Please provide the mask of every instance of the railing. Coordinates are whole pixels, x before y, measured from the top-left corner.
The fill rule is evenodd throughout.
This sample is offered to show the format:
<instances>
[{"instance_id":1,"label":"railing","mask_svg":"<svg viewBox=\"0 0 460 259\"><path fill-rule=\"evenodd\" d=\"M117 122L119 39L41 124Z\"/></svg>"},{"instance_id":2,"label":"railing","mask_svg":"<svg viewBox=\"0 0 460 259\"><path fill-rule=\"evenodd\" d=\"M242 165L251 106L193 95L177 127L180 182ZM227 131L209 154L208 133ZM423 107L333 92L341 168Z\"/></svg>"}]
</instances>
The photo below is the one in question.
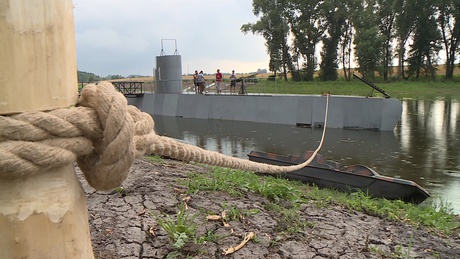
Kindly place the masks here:
<instances>
[{"instance_id":1,"label":"railing","mask_svg":"<svg viewBox=\"0 0 460 259\"><path fill-rule=\"evenodd\" d=\"M157 92L158 85L153 81L113 81L109 82L112 83L116 89L127 97L142 97L146 93L153 93ZM223 81L221 85L221 94L247 94L249 89L251 94L264 93L264 90L259 88L263 87L258 82L258 80L251 78L244 78L244 83L242 84L243 78L238 78L237 83L235 88L231 92L230 86L230 82L228 79ZM178 81L182 81L182 94L195 94L195 89L193 84L193 80L185 79L183 80L176 80ZM213 94L217 93L214 80L206 81L205 93L209 94ZM78 86L79 94L83 88L84 88L86 84L93 83L97 83L97 81L93 82L78 82ZM243 88L244 93L242 90L242 85L244 85ZM253 89L255 85L258 88ZM174 81L173 79L168 81Z\"/></svg>"},{"instance_id":2,"label":"railing","mask_svg":"<svg viewBox=\"0 0 460 259\"><path fill-rule=\"evenodd\" d=\"M112 82L116 89L123 94L128 97L132 96L139 97L143 96L144 95L143 86L144 82L124 81L119 81L115 82Z\"/></svg>"}]
</instances>

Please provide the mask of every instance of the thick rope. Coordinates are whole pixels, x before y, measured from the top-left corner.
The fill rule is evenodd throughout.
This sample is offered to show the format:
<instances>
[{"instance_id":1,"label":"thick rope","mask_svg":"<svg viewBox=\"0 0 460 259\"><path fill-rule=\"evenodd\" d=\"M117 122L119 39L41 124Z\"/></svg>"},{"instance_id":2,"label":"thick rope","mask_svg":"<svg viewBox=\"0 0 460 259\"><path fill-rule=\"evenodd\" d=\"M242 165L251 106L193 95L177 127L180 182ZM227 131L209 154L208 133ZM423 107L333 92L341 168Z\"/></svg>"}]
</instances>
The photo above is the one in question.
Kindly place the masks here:
<instances>
[{"instance_id":1,"label":"thick rope","mask_svg":"<svg viewBox=\"0 0 460 259\"><path fill-rule=\"evenodd\" d=\"M126 98L120 93L116 91L112 84L105 82L97 84L89 84L83 90L79 101L76 107L55 110L47 112L27 112L10 116L0 116L0 177L22 177L77 161L89 184L97 189L106 190L119 186L127 176L128 172L136 157L140 157L146 154L155 154L185 161L191 161L211 165L249 171L269 173L278 173L294 171L300 169L309 164L321 147L324 138L327 120L329 97L327 97L325 121L321 143L309 160L301 164L292 166L278 166L254 162L243 159L228 156L177 141L173 139L155 134L154 129L154 121L150 115L141 111L133 106L128 106Z\"/></svg>"}]
</instances>

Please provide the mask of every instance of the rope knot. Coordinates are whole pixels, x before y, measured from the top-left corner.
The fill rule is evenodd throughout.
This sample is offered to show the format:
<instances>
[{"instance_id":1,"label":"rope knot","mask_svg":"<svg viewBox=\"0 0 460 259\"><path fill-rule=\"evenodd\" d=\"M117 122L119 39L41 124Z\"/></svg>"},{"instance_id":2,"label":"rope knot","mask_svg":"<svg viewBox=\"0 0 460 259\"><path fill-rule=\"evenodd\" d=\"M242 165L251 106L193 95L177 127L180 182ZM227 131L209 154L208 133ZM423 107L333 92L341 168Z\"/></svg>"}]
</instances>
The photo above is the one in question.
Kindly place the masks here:
<instances>
[{"instance_id":1,"label":"rope knot","mask_svg":"<svg viewBox=\"0 0 460 259\"><path fill-rule=\"evenodd\" d=\"M134 136L134 121L128 109L127 101L125 97L116 91L112 84L106 82L102 82L97 84L90 84L86 85L82 92L79 100L77 106L87 107L95 111L99 120L101 127L101 136L96 139L92 139L94 150L89 154L77 157L77 162L89 184L97 189L105 190L117 187L126 179L130 167L133 163L135 159L135 144L133 140Z\"/></svg>"}]
</instances>

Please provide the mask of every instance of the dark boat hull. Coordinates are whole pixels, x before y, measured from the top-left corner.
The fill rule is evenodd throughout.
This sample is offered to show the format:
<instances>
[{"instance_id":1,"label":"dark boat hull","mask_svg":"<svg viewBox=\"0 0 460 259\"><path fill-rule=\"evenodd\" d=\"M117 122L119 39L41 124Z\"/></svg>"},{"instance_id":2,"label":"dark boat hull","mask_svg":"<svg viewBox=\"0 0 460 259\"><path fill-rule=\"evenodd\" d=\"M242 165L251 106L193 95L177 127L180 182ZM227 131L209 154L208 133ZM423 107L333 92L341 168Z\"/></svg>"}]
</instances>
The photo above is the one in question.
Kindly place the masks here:
<instances>
[{"instance_id":1,"label":"dark boat hull","mask_svg":"<svg viewBox=\"0 0 460 259\"><path fill-rule=\"evenodd\" d=\"M337 163L325 160L319 155L312 163L300 170L282 174L282 176L288 179L301 181L305 183L315 184L320 187L324 187L331 188L343 191L353 191L360 190L374 197L390 199L400 199L404 201L419 204L429 197L429 193L413 181L388 177L380 175L373 170L365 166L357 165L358 166L343 167ZM252 151L248 154L249 160L259 162L278 165L293 165L298 164L306 160L307 157L285 156L269 153Z\"/></svg>"}]
</instances>

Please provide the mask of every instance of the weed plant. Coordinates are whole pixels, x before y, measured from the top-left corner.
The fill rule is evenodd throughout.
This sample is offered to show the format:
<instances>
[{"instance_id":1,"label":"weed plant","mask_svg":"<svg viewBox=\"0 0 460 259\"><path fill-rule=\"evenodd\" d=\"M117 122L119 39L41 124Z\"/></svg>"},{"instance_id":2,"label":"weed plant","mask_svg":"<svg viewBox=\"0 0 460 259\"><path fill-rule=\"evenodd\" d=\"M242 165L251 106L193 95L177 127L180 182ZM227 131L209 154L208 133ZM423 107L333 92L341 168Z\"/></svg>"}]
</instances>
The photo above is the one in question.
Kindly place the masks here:
<instances>
[{"instance_id":1,"label":"weed plant","mask_svg":"<svg viewBox=\"0 0 460 259\"><path fill-rule=\"evenodd\" d=\"M178 250L182 249L189 241L194 241L197 235L196 232L196 224L193 222L197 215L191 216L186 213L186 209L185 204L181 203L178 208L178 211L175 217L171 217L171 216L167 214L162 216L155 216L158 223L166 232L174 248Z\"/></svg>"},{"instance_id":2,"label":"weed plant","mask_svg":"<svg viewBox=\"0 0 460 259\"><path fill-rule=\"evenodd\" d=\"M228 207L228 205L227 204L223 204L222 207L222 209L226 211L226 215L225 220L230 221L240 220L246 217L249 217L260 213L260 210L256 209L244 210L242 210L234 206Z\"/></svg>"}]
</instances>

